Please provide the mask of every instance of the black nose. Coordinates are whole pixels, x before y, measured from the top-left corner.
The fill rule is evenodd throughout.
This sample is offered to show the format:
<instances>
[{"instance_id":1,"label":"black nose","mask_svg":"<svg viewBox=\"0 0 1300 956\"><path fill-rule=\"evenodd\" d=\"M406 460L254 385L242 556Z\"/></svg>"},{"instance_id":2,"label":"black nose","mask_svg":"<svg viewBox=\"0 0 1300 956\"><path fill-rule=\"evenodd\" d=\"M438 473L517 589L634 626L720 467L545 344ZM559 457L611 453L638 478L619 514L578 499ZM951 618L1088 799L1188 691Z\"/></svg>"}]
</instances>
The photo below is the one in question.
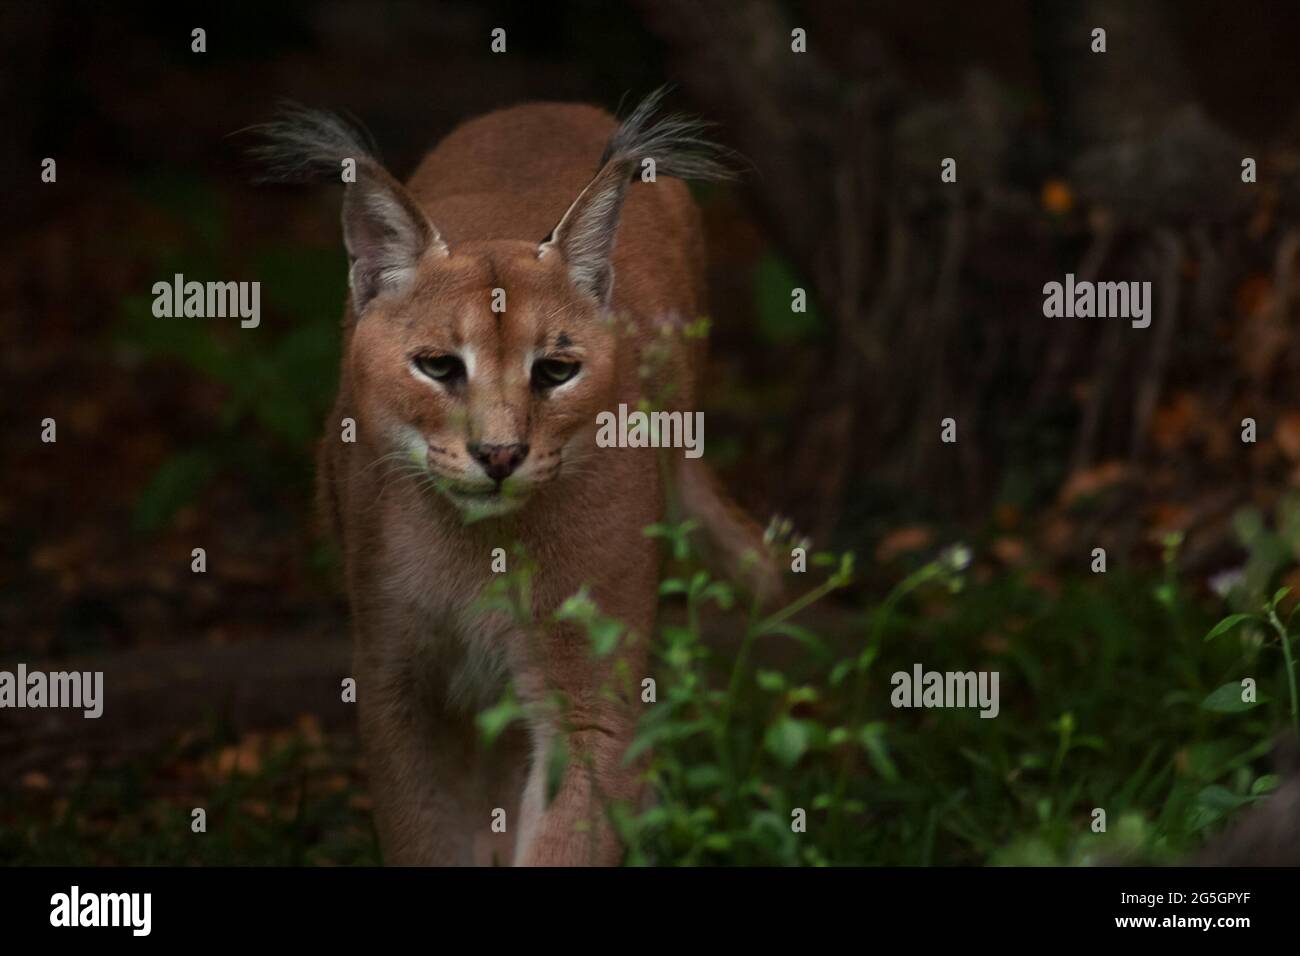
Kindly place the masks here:
<instances>
[{"instance_id":1,"label":"black nose","mask_svg":"<svg viewBox=\"0 0 1300 956\"><path fill-rule=\"evenodd\" d=\"M472 457L476 460L492 480L500 482L513 473L525 459L529 450L529 445L520 443L506 444L486 444L472 443L466 447Z\"/></svg>"}]
</instances>

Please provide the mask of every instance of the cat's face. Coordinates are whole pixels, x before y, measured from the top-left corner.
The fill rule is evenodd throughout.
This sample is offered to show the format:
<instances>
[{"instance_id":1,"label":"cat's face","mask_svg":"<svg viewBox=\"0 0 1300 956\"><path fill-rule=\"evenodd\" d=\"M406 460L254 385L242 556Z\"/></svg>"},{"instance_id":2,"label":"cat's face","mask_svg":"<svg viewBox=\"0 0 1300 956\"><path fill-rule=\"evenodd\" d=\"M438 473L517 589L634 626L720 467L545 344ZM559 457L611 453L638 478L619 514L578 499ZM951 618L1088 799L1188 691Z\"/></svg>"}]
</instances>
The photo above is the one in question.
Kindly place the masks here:
<instances>
[{"instance_id":1,"label":"cat's face","mask_svg":"<svg viewBox=\"0 0 1300 956\"><path fill-rule=\"evenodd\" d=\"M527 242L468 243L453 254L424 256L403 292L376 297L357 324L348 350L363 429L376 438L384 456L414 474L458 508L467 520L507 514L523 505L534 490L582 467L594 450L597 412L610 407L614 388L616 343L613 324L594 299L574 289L558 256L537 256L537 247Z\"/></svg>"}]
</instances>

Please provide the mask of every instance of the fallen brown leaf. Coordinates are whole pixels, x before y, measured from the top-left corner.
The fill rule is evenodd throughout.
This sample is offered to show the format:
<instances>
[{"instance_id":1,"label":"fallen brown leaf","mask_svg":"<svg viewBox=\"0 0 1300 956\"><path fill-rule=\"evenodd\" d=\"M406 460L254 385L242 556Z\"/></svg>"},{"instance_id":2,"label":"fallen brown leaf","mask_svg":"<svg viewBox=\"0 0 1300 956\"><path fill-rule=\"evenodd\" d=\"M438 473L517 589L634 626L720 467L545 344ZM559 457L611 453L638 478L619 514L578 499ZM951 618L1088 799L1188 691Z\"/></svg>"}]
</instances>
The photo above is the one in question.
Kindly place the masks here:
<instances>
[{"instance_id":1,"label":"fallen brown leaf","mask_svg":"<svg viewBox=\"0 0 1300 956\"><path fill-rule=\"evenodd\" d=\"M881 563L888 563L903 554L924 549L933 542L933 533L927 528L920 526L908 526L891 532L881 541L876 551L876 560Z\"/></svg>"}]
</instances>

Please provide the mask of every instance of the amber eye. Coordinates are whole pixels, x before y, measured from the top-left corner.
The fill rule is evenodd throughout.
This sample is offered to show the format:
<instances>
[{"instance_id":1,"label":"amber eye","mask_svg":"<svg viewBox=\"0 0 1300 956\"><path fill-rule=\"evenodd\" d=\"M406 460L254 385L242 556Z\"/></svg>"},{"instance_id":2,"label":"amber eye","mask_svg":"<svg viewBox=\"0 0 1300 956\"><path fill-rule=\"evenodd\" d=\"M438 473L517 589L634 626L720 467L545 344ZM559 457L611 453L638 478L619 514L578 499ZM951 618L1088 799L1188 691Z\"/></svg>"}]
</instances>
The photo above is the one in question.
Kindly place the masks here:
<instances>
[{"instance_id":1,"label":"amber eye","mask_svg":"<svg viewBox=\"0 0 1300 956\"><path fill-rule=\"evenodd\" d=\"M535 362L532 367L532 383L535 388L542 389L553 388L570 380L577 374L581 367L581 363L551 359L546 359Z\"/></svg>"},{"instance_id":2,"label":"amber eye","mask_svg":"<svg viewBox=\"0 0 1300 956\"><path fill-rule=\"evenodd\" d=\"M463 362L457 357L450 355L423 355L413 357L413 363L420 372L432 380L444 383L450 383L465 379L466 370Z\"/></svg>"}]
</instances>

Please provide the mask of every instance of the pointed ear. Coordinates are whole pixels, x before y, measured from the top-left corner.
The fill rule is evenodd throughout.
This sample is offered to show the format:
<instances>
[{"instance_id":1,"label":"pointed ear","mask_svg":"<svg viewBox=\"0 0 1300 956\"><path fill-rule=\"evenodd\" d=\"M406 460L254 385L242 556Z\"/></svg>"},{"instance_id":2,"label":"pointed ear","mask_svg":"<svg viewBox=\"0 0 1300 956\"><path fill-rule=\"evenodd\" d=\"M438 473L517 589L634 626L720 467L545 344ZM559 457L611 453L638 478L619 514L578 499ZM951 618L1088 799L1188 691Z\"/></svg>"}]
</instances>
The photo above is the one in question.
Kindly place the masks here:
<instances>
[{"instance_id":1,"label":"pointed ear","mask_svg":"<svg viewBox=\"0 0 1300 956\"><path fill-rule=\"evenodd\" d=\"M449 255L446 243L405 189L377 163L369 160L357 163L356 182L346 186L342 215L344 240L349 258L349 286L356 315L360 317L374 297L386 292L400 292L410 285L421 257L428 251L444 256Z\"/></svg>"},{"instance_id":2,"label":"pointed ear","mask_svg":"<svg viewBox=\"0 0 1300 956\"><path fill-rule=\"evenodd\" d=\"M446 256L447 246L407 191L386 170L378 158L371 139L360 123L341 115L284 102L271 122L249 128L260 139L249 151L262 169L262 181L338 181L342 171L345 188L342 219L345 244L349 257L349 285L357 318L378 294L402 289L412 280L419 260L427 251ZM349 167L356 175L347 178Z\"/></svg>"},{"instance_id":3,"label":"pointed ear","mask_svg":"<svg viewBox=\"0 0 1300 956\"><path fill-rule=\"evenodd\" d=\"M732 178L727 162L732 154L705 138L708 123L676 114L654 120L667 89L662 88L645 97L613 133L605 149L600 170L539 247L539 258L561 254L575 287L607 306L612 293L613 277L612 256L623 202L635 169L646 158L654 158L659 175L684 179L713 180Z\"/></svg>"},{"instance_id":4,"label":"pointed ear","mask_svg":"<svg viewBox=\"0 0 1300 956\"><path fill-rule=\"evenodd\" d=\"M612 294L613 280L612 255L622 207L630 177L630 161L619 156L607 162L572 204L550 235L539 247L538 256L560 255L567 267L571 281L579 291L596 299L602 306L607 305Z\"/></svg>"}]
</instances>

